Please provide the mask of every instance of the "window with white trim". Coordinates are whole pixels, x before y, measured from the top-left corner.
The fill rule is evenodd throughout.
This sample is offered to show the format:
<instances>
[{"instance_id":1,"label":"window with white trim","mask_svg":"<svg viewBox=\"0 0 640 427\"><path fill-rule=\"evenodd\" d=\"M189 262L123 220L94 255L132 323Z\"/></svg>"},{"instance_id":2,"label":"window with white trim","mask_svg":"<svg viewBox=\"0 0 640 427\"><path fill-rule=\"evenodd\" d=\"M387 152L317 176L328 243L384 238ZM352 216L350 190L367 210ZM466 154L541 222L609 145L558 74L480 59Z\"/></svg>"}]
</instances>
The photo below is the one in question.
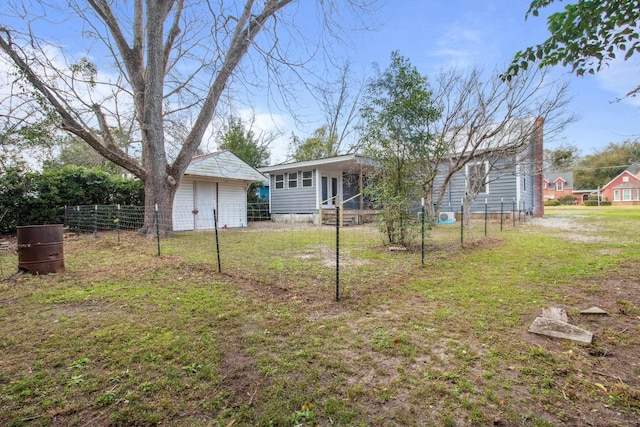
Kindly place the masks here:
<instances>
[{"instance_id":1,"label":"window with white trim","mask_svg":"<svg viewBox=\"0 0 640 427\"><path fill-rule=\"evenodd\" d=\"M614 190L614 201L619 201L621 200L620 195L620 190Z\"/></svg>"},{"instance_id":2,"label":"window with white trim","mask_svg":"<svg viewBox=\"0 0 640 427\"><path fill-rule=\"evenodd\" d=\"M637 201L640 199L640 193L639 189L634 189L634 200Z\"/></svg>"},{"instance_id":3,"label":"window with white trim","mask_svg":"<svg viewBox=\"0 0 640 427\"><path fill-rule=\"evenodd\" d=\"M302 172L302 186L305 187L312 187L312 176L313 172L311 171L306 171Z\"/></svg>"},{"instance_id":4,"label":"window with white trim","mask_svg":"<svg viewBox=\"0 0 640 427\"><path fill-rule=\"evenodd\" d=\"M488 177L488 162L479 162L477 163L471 163L466 165L467 184L470 191L476 194L489 194Z\"/></svg>"},{"instance_id":5,"label":"window with white trim","mask_svg":"<svg viewBox=\"0 0 640 427\"><path fill-rule=\"evenodd\" d=\"M275 177L275 187L276 189L280 189L284 188L284 175L282 174L276 174Z\"/></svg>"},{"instance_id":6,"label":"window with white trim","mask_svg":"<svg viewBox=\"0 0 640 427\"><path fill-rule=\"evenodd\" d=\"M622 182L624 183L628 183L629 181L629 177L627 176L623 176L622 178Z\"/></svg>"},{"instance_id":7,"label":"window with white trim","mask_svg":"<svg viewBox=\"0 0 640 427\"><path fill-rule=\"evenodd\" d=\"M543 183L543 189L545 189L546 191L547 187L547 183L545 180Z\"/></svg>"},{"instance_id":8,"label":"window with white trim","mask_svg":"<svg viewBox=\"0 0 640 427\"><path fill-rule=\"evenodd\" d=\"M296 188L298 183L298 174L297 172L293 172L288 174L288 188Z\"/></svg>"},{"instance_id":9,"label":"window with white trim","mask_svg":"<svg viewBox=\"0 0 640 427\"><path fill-rule=\"evenodd\" d=\"M556 191L563 191L564 189L564 185L563 181L557 181L556 184Z\"/></svg>"},{"instance_id":10,"label":"window with white trim","mask_svg":"<svg viewBox=\"0 0 640 427\"><path fill-rule=\"evenodd\" d=\"M631 199L631 190L629 189L623 189L622 198L623 196L623 201L630 201Z\"/></svg>"}]
</instances>

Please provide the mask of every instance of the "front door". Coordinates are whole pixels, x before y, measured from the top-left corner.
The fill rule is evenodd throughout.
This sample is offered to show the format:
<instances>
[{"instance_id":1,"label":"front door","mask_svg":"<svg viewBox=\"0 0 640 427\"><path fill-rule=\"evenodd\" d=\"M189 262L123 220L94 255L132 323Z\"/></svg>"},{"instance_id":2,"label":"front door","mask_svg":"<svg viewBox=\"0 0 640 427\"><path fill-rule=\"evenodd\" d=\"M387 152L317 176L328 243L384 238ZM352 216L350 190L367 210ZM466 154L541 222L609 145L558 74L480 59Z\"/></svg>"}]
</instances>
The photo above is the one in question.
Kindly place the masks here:
<instances>
[{"instance_id":1,"label":"front door","mask_svg":"<svg viewBox=\"0 0 640 427\"><path fill-rule=\"evenodd\" d=\"M338 194L338 178L329 176L324 176L324 174L321 178L322 191L322 195L321 195L323 202L322 206L325 208L333 208L335 198Z\"/></svg>"}]
</instances>

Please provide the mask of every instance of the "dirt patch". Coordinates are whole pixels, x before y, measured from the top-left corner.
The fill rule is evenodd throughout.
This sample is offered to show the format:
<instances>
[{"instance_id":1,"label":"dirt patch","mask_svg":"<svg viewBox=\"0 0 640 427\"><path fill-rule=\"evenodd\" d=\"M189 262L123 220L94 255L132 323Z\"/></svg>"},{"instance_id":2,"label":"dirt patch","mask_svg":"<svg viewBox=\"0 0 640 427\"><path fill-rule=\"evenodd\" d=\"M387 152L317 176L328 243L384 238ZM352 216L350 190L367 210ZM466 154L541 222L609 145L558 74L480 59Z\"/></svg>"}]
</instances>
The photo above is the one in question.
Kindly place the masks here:
<instances>
[{"instance_id":1,"label":"dirt patch","mask_svg":"<svg viewBox=\"0 0 640 427\"><path fill-rule=\"evenodd\" d=\"M218 371L221 378L220 383L221 388L229 395L225 402L225 406L220 410L223 411L229 408L239 407L244 405L251 406L261 397L268 401L269 396L262 395L260 392L268 389L273 381L260 372L256 365L255 359L247 354L237 340L231 339L226 342L221 348L222 358L220 362Z\"/></svg>"},{"instance_id":2,"label":"dirt patch","mask_svg":"<svg viewBox=\"0 0 640 427\"><path fill-rule=\"evenodd\" d=\"M529 224L539 227L553 229L554 233L571 241L582 243L608 243L612 240L597 234L598 230L595 226L585 223L578 217L556 217L549 216L540 218L533 218Z\"/></svg>"}]
</instances>

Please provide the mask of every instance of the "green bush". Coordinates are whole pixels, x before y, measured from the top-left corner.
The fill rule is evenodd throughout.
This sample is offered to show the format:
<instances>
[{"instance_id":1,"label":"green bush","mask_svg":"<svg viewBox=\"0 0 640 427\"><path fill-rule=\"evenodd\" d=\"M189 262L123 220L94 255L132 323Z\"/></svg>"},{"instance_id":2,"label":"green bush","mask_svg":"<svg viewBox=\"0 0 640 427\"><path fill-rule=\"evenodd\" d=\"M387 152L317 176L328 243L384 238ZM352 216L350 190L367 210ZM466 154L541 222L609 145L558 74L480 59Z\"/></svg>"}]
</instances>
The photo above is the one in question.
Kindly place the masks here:
<instances>
[{"instance_id":1,"label":"green bush","mask_svg":"<svg viewBox=\"0 0 640 427\"><path fill-rule=\"evenodd\" d=\"M559 206L561 205L560 201L553 199L552 199L544 202L544 206Z\"/></svg>"},{"instance_id":2,"label":"green bush","mask_svg":"<svg viewBox=\"0 0 640 427\"><path fill-rule=\"evenodd\" d=\"M609 201L600 201L600 204L598 204L598 201L589 199L588 201L587 199L584 203L585 206L599 206L597 205L604 206L611 206L613 202Z\"/></svg>"},{"instance_id":3,"label":"green bush","mask_svg":"<svg viewBox=\"0 0 640 427\"><path fill-rule=\"evenodd\" d=\"M568 196L559 197L561 198L557 199L561 204L566 205L574 205L576 201L576 198L572 196L566 195Z\"/></svg>"},{"instance_id":4,"label":"green bush","mask_svg":"<svg viewBox=\"0 0 640 427\"><path fill-rule=\"evenodd\" d=\"M42 172L25 172L17 168L9 168L0 179L0 233L14 232L17 226L63 223L64 218L64 206L89 205L144 205L144 193L142 183L136 179L129 179L111 175L103 171L71 166L66 166L62 168L46 170Z\"/></svg>"}]
</instances>

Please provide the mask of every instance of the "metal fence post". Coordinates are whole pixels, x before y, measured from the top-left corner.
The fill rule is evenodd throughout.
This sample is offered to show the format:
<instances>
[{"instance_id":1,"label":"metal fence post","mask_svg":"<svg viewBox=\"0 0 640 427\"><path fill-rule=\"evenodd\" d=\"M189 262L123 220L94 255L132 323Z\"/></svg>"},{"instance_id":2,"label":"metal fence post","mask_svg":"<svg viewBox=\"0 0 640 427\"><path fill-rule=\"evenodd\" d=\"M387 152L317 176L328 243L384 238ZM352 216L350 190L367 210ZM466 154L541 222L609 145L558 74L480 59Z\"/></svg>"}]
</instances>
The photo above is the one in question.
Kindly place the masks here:
<instances>
[{"instance_id":1,"label":"metal fence post","mask_svg":"<svg viewBox=\"0 0 640 427\"><path fill-rule=\"evenodd\" d=\"M503 231L503 219L504 217L503 212L504 200L502 197L501 201L500 214L500 231Z\"/></svg>"},{"instance_id":2,"label":"metal fence post","mask_svg":"<svg viewBox=\"0 0 640 427\"><path fill-rule=\"evenodd\" d=\"M93 227L94 231L94 238L97 238L97 224L98 208L98 204L94 205L94 213L93 217L94 221Z\"/></svg>"},{"instance_id":3,"label":"metal fence post","mask_svg":"<svg viewBox=\"0 0 640 427\"><path fill-rule=\"evenodd\" d=\"M157 248L157 252L159 257L161 256L160 241L159 222L159 218L158 205L159 204L155 203L155 224L156 228Z\"/></svg>"},{"instance_id":4,"label":"metal fence post","mask_svg":"<svg viewBox=\"0 0 640 427\"><path fill-rule=\"evenodd\" d=\"M461 206L461 216L460 225L461 223L460 232L460 238L461 246L463 245L464 237L464 204L462 201Z\"/></svg>"},{"instance_id":5,"label":"metal fence post","mask_svg":"<svg viewBox=\"0 0 640 427\"><path fill-rule=\"evenodd\" d=\"M340 301L340 296L339 292L340 288L340 263L339 265L340 257L340 223L338 220L341 210L339 205L337 195L335 201L337 215L336 216L336 297L335 295L336 301Z\"/></svg>"},{"instance_id":6,"label":"metal fence post","mask_svg":"<svg viewBox=\"0 0 640 427\"><path fill-rule=\"evenodd\" d=\"M120 242L120 204L117 205L116 216L116 223L117 239L118 245Z\"/></svg>"},{"instance_id":7,"label":"metal fence post","mask_svg":"<svg viewBox=\"0 0 640 427\"><path fill-rule=\"evenodd\" d=\"M512 204L512 224L514 228L515 226L515 213L516 207L515 202L515 198L514 197Z\"/></svg>"},{"instance_id":8,"label":"metal fence post","mask_svg":"<svg viewBox=\"0 0 640 427\"><path fill-rule=\"evenodd\" d=\"M485 210L484 215L484 230L485 238L487 235L487 230L488 212L488 200L489 199L485 198Z\"/></svg>"},{"instance_id":9,"label":"metal fence post","mask_svg":"<svg viewBox=\"0 0 640 427\"><path fill-rule=\"evenodd\" d=\"M425 211L426 213L424 198L422 198L421 219L421 265L423 265L424 267L425 261Z\"/></svg>"},{"instance_id":10,"label":"metal fence post","mask_svg":"<svg viewBox=\"0 0 640 427\"><path fill-rule=\"evenodd\" d=\"M218 272L221 273L221 262L219 244L218 228L217 213L214 205L213 211L214 219L215 240L216 242L216 250L217 258Z\"/></svg>"}]
</instances>

